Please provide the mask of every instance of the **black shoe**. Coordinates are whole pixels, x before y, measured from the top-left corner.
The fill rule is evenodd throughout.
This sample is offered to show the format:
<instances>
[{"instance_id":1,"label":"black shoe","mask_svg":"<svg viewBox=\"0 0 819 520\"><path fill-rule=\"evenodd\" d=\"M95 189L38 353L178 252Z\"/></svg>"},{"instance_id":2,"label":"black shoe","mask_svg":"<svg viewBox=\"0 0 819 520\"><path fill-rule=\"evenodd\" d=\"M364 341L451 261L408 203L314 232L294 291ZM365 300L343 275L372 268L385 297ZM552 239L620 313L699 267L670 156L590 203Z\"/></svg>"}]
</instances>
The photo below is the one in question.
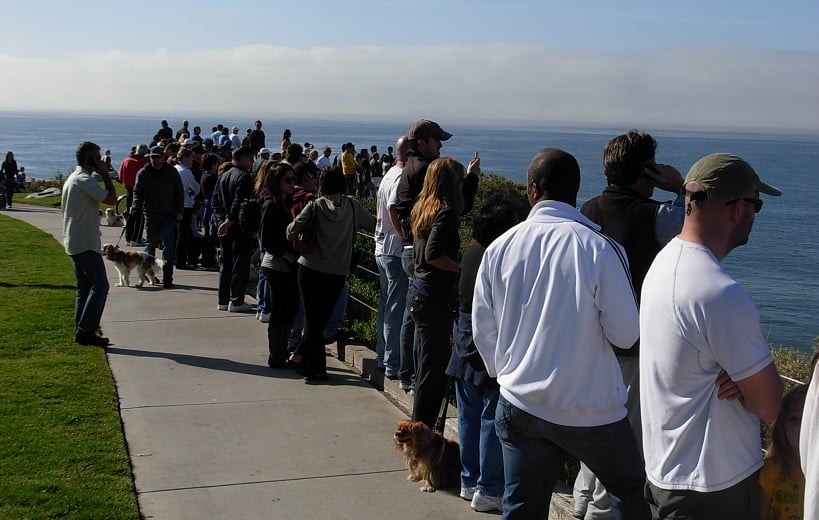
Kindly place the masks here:
<instances>
[{"instance_id":1,"label":"black shoe","mask_svg":"<svg viewBox=\"0 0 819 520\"><path fill-rule=\"evenodd\" d=\"M77 344L88 346L92 346L107 347L110 343L108 338L85 333L77 333L74 340Z\"/></svg>"},{"instance_id":2,"label":"black shoe","mask_svg":"<svg viewBox=\"0 0 819 520\"><path fill-rule=\"evenodd\" d=\"M273 356L271 353L268 358L268 366L272 369L284 369L288 368L288 362L285 360L277 356Z\"/></svg>"},{"instance_id":3,"label":"black shoe","mask_svg":"<svg viewBox=\"0 0 819 520\"><path fill-rule=\"evenodd\" d=\"M174 287L174 286L173 282L169 281L165 281L164 283L163 281L163 288L166 289L173 289Z\"/></svg>"},{"instance_id":4,"label":"black shoe","mask_svg":"<svg viewBox=\"0 0 819 520\"><path fill-rule=\"evenodd\" d=\"M308 376L309 372L305 362L300 360L301 361L294 361L292 357L287 361L287 365L294 370L299 374L303 376Z\"/></svg>"},{"instance_id":5,"label":"black shoe","mask_svg":"<svg viewBox=\"0 0 819 520\"><path fill-rule=\"evenodd\" d=\"M328 377L327 373L314 373L316 374L311 374L304 377L304 383L326 382L328 381Z\"/></svg>"}]
</instances>

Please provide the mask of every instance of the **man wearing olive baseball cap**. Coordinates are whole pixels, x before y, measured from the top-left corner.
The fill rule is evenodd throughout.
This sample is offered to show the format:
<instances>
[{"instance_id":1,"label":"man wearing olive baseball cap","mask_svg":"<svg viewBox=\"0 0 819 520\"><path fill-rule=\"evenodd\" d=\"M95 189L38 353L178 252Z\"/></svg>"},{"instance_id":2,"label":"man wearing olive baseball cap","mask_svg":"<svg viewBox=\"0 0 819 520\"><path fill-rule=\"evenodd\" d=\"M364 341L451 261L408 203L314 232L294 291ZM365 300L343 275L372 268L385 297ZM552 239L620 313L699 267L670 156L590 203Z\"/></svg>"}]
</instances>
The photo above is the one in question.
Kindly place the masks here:
<instances>
[{"instance_id":1,"label":"man wearing olive baseball cap","mask_svg":"<svg viewBox=\"0 0 819 520\"><path fill-rule=\"evenodd\" d=\"M656 257L647 274L642 289L640 324L641 341L640 376L644 451L648 484L646 494L654 518L736 518L759 508L757 473L762 464L759 419L772 423L779 411L782 385L760 327L758 313L747 291L724 270L720 262L732 249L746 243L754 221L763 204L758 194L781 195L779 190L761 181L751 166L735 154L711 154L695 162L685 179L686 215L680 235L670 241Z\"/></svg>"}]
</instances>

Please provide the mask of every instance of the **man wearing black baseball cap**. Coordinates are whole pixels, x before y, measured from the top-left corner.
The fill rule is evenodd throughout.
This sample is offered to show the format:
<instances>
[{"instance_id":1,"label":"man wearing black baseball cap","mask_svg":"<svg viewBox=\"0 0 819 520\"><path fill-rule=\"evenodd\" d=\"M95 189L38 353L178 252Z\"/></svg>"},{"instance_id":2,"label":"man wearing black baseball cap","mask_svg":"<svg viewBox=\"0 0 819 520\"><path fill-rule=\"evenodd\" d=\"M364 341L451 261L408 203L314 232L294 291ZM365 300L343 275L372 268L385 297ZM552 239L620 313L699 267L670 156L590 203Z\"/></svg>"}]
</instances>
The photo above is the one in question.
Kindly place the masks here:
<instances>
[{"instance_id":1,"label":"man wearing black baseball cap","mask_svg":"<svg viewBox=\"0 0 819 520\"><path fill-rule=\"evenodd\" d=\"M779 412L782 385L759 323L759 316L751 297L723 268L720 261L734 248L746 243L757 213L763 208L759 193L776 196L782 192L761 181L751 166L738 156L721 153L705 156L693 165L683 183L686 194L686 214L681 233L661 250L648 271L642 288L640 327L642 349L640 355L641 408L647 481L646 496L655 518L736 518L740 511L758 511L758 471L763 464L759 433L760 419L771 424Z\"/></svg>"},{"instance_id":2,"label":"man wearing black baseball cap","mask_svg":"<svg viewBox=\"0 0 819 520\"><path fill-rule=\"evenodd\" d=\"M412 245L409 229L409 220L412 208L422 188L427 168L432 161L440 157L440 151L443 142L451 138L452 134L443 130L437 122L421 119L412 124L407 133L410 148L407 161L397 189L397 198L398 202L396 206L402 225L401 233L405 243ZM464 214L471 210L477 189L480 172L480 159L476 158L469 163L463 185L464 205Z\"/></svg>"},{"instance_id":3,"label":"man wearing black baseball cap","mask_svg":"<svg viewBox=\"0 0 819 520\"><path fill-rule=\"evenodd\" d=\"M178 222L182 221L184 210L184 195L180 177L176 169L165 162L165 155L162 147L154 146L146 156L151 161L138 172L134 189L133 201L130 209L131 217L144 215L145 221L146 239L145 252L153 256L160 241L163 245L162 254L164 263L163 272L163 288L173 288L173 270L175 262L175 246L178 234Z\"/></svg>"}]
</instances>

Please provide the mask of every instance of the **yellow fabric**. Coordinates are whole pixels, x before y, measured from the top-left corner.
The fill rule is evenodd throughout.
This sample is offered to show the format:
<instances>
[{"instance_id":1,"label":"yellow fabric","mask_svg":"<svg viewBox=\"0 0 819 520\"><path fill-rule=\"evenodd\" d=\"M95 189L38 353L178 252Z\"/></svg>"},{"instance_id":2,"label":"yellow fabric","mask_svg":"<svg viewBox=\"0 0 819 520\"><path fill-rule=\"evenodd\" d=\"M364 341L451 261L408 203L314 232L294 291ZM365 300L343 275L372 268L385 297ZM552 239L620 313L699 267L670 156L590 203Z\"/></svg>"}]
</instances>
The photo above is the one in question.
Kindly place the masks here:
<instances>
[{"instance_id":1,"label":"yellow fabric","mask_svg":"<svg viewBox=\"0 0 819 520\"><path fill-rule=\"evenodd\" d=\"M345 151L342 155L341 159L342 165L342 170L345 175L355 175L356 171L356 166L355 157L354 153L348 152L350 151Z\"/></svg>"},{"instance_id":2,"label":"yellow fabric","mask_svg":"<svg viewBox=\"0 0 819 520\"><path fill-rule=\"evenodd\" d=\"M781 481L781 466L779 462L772 459L766 459L759 476L759 484L771 500L768 518L762 520L803 520L803 505L805 480L797 463L785 480Z\"/></svg>"}]
</instances>

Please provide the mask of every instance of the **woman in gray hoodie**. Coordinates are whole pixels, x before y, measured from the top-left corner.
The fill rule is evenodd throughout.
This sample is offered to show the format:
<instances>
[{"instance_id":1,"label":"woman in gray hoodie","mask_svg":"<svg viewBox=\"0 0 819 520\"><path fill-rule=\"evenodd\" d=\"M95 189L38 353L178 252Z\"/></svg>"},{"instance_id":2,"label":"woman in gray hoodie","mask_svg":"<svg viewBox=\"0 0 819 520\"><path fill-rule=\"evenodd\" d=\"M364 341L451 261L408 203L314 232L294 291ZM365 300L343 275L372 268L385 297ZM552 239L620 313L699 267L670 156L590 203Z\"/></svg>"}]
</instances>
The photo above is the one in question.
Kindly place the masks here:
<instances>
[{"instance_id":1,"label":"woman in gray hoodie","mask_svg":"<svg viewBox=\"0 0 819 520\"><path fill-rule=\"evenodd\" d=\"M287 228L287 240L294 240L298 234L312 228L315 232L315 239L311 247L298 260L298 284L304 307L305 320L302 340L290 360L307 382L327 380L323 332L350 268L355 233L363 229L374 231L376 218L354 198L346 196L344 176L340 167L323 171L319 179L319 198L309 203Z\"/></svg>"}]
</instances>

